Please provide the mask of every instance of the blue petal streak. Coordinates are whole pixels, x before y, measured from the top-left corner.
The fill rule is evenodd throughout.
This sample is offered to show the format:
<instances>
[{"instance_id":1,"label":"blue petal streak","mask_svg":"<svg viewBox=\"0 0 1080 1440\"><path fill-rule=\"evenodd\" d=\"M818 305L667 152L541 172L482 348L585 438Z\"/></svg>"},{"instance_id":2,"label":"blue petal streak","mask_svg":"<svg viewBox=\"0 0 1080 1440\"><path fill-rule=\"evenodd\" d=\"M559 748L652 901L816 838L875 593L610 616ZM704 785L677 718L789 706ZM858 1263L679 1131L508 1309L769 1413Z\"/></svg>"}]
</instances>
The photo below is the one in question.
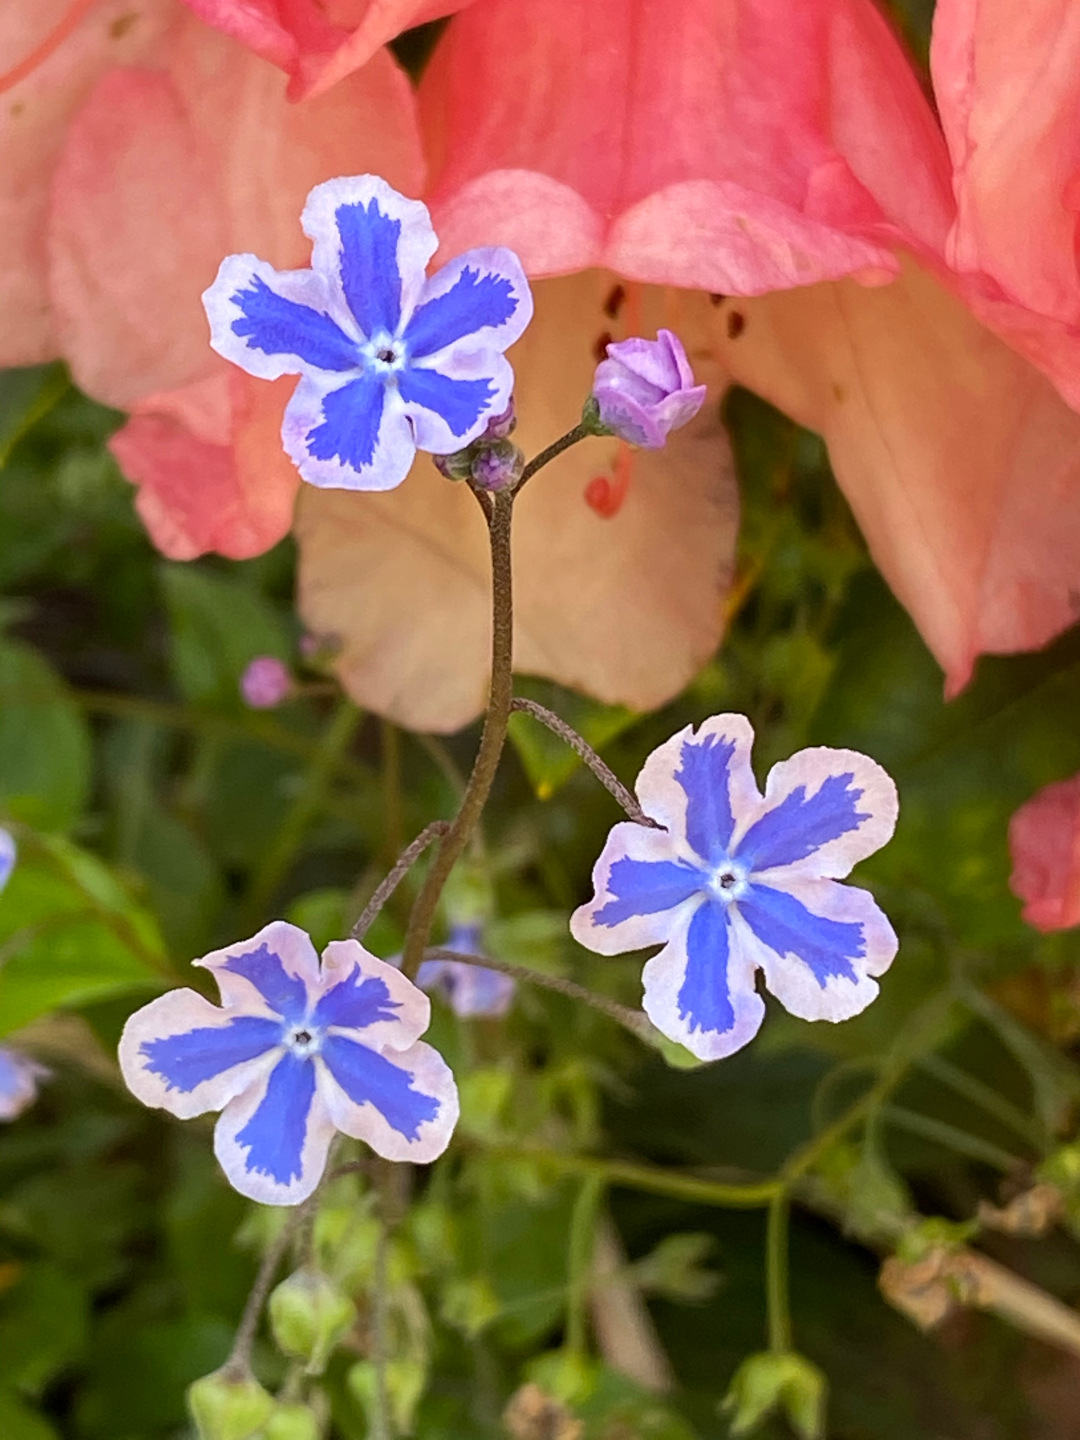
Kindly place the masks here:
<instances>
[{"instance_id":1,"label":"blue petal streak","mask_svg":"<svg viewBox=\"0 0 1080 1440\"><path fill-rule=\"evenodd\" d=\"M791 864L812 854L822 846L854 830L872 815L856 808L864 792L854 784L854 773L829 776L814 794L807 798L805 785L798 785L775 807L760 818L749 830L738 847L738 857L753 871Z\"/></svg>"},{"instance_id":2,"label":"blue petal streak","mask_svg":"<svg viewBox=\"0 0 1080 1440\"><path fill-rule=\"evenodd\" d=\"M510 280L504 276L466 266L450 290L418 306L406 328L405 337L411 356L426 357L485 327L498 328L513 316L519 303Z\"/></svg>"},{"instance_id":3,"label":"blue petal streak","mask_svg":"<svg viewBox=\"0 0 1080 1440\"><path fill-rule=\"evenodd\" d=\"M394 336L400 321L402 281L398 266L397 252L402 222L385 215L374 198L366 205L361 202L339 206L335 216L341 240L341 280L346 299L364 334L370 338L382 331Z\"/></svg>"},{"instance_id":4,"label":"blue petal streak","mask_svg":"<svg viewBox=\"0 0 1080 1440\"><path fill-rule=\"evenodd\" d=\"M412 1087L410 1074L371 1049L340 1036L329 1036L323 1044L322 1055L333 1077L352 1101L358 1104L370 1103L381 1113L390 1126L411 1141L417 1138L420 1125L437 1117L440 1107L438 1099L421 1093Z\"/></svg>"},{"instance_id":5,"label":"blue petal streak","mask_svg":"<svg viewBox=\"0 0 1080 1440\"><path fill-rule=\"evenodd\" d=\"M857 982L858 976L851 962L865 957L866 951L863 927L860 923L839 921L816 915L790 893L753 883L738 902L740 912L762 942L781 957L792 956L809 966L822 989L832 975Z\"/></svg>"},{"instance_id":6,"label":"blue petal streak","mask_svg":"<svg viewBox=\"0 0 1080 1440\"><path fill-rule=\"evenodd\" d=\"M462 437L476 424L496 390L492 382L486 379L455 379L434 370L417 368L408 368L399 373L399 392L405 401L417 404L439 415L445 422L454 436Z\"/></svg>"},{"instance_id":7,"label":"blue petal streak","mask_svg":"<svg viewBox=\"0 0 1080 1440\"><path fill-rule=\"evenodd\" d=\"M263 1099L236 1138L237 1144L247 1149L246 1169L253 1174L265 1174L284 1186L299 1177L302 1171L302 1156L309 1114L316 1087L315 1069L311 1059L287 1052L272 1071Z\"/></svg>"},{"instance_id":8,"label":"blue petal streak","mask_svg":"<svg viewBox=\"0 0 1080 1440\"><path fill-rule=\"evenodd\" d=\"M372 375L365 375L327 394L322 399L323 422L309 430L306 439L309 452L315 459L326 460L336 459L358 470L372 463L377 445L382 418L385 395L384 383Z\"/></svg>"},{"instance_id":9,"label":"blue petal streak","mask_svg":"<svg viewBox=\"0 0 1080 1440\"><path fill-rule=\"evenodd\" d=\"M357 968L344 980L329 990L318 1002L312 1016L312 1023L319 1028L333 1026L360 1029L383 1020L394 1020L400 1007L399 1002L392 1001L385 981L374 977L364 978Z\"/></svg>"},{"instance_id":10,"label":"blue petal streak","mask_svg":"<svg viewBox=\"0 0 1080 1440\"><path fill-rule=\"evenodd\" d=\"M687 795L686 836L691 848L707 862L715 864L725 857L734 827L729 791L730 765L735 749L735 742L715 736L707 736L703 741L686 741L682 748L680 769L675 772L675 778Z\"/></svg>"},{"instance_id":11,"label":"blue petal streak","mask_svg":"<svg viewBox=\"0 0 1080 1440\"><path fill-rule=\"evenodd\" d=\"M688 1022L691 1032L698 1030L723 1033L731 1029L736 1020L728 983L729 933L726 907L716 902L706 902L695 912L689 927L686 940L687 964L684 981L678 996L679 1014Z\"/></svg>"},{"instance_id":12,"label":"blue petal streak","mask_svg":"<svg viewBox=\"0 0 1080 1440\"><path fill-rule=\"evenodd\" d=\"M244 314L232 324L233 333L247 340L249 348L271 355L293 355L310 365L326 371L343 371L356 368L360 361L357 347L329 317L316 310L280 296L270 288L260 276L253 275L248 286L233 293L230 299Z\"/></svg>"},{"instance_id":13,"label":"blue petal streak","mask_svg":"<svg viewBox=\"0 0 1080 1440\"><path fill-rule=\"evenodd\" d=\"M635 916L658 913L675 907L703 888L706 879L700 872L680 863L667 861L649 862L626 857L615 861L610 868L607 889L612 898L594 915L594 922L607 929Z\"/></svg>"},{"instance_id":14,"label":"blue petal streak","mask_svg":"<svg viewBox=\"0 0 1080 1440\"><path fill-rule=\"evenodd\" d=\"M288 973L279 957L264 943L257 950L230 957L220 968L247 979L259 992L274 1011L289 1022L303 1020L307 1010L307 992L302 980Z\"/></svg>"},{"instance_id":15,"label":"blue petal streak","mask_svg":"<svg viewBox=\"0 0 1080 1440\"><path fill-rule=\"evenodd\" d=\"M187 1032L143 1042L140 1051L147 1061L147 1068L166 1082L167 1089L189 1093L202 1083L262 1054L281 1042L281 1025L275 1020L256 1017L237 1017L224 1027L200 1027Z\"/></svg>"}]
</instances>

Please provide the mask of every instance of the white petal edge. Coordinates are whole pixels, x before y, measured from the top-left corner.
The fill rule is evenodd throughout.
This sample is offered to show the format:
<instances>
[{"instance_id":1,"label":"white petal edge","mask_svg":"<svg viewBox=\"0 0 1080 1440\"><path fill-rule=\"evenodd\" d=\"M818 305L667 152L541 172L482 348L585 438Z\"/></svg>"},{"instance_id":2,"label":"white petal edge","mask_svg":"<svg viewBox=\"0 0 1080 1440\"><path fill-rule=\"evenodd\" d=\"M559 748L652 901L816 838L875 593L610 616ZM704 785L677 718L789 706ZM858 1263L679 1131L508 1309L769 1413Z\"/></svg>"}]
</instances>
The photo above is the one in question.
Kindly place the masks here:
<instances>
[{"instance_id":1,"label":"white petal edge","mask_svg":"<svg viewBox=\"0 0 1080 1440\"><path fill-rule=\"evenodd\" d=\"M284 448L305 481L319 488L333 488L360 491L383 491L396 488L407 476L414 460L417 448L412 427L405 413L405 407L395 387L387 386L378 439L371 462L360 470L336 457L321 459L311 454L308 444L308 434L325 420L322 402L326 395L342 387L342 377L333 377L333 383L324 383L322 371L318 377L305 373L285 408L281 434Z\"/></svg>"},{"instance_id":2,"label":"white petal edge","mask_svg":"<svg viewBox=\"0 0 1080 1440\"><path fill-rule=\"evenodd\" d=\"M436 1118L421 1125L417 1139L411 1141L391 1126L372 1103L359 1104L351 1099L336 1082L324 1062L318 1063L320 1091L336 1127L348 1136L363 1141L377 1154L388 1160L430 1163L443 1153L450 1142L460 1111L457 1087L451 1070L439 1052L425 1042L418 1042L404 1051L381 1051L383 1058L414 1077L414 1089L439 1101L440 1107Z\"/></svg>"},{"instance_id":3,"label":"white petal edge","mask_svg":"<svg viewBox=\"0 0 1080 1440\"><path fill-rule=\"evenodd\" d=\"M275 1014L253 982L224 968L231 958L257 951L263 945L279 957L287 974L303 983L310 1004L319 993L320 975L318 955L307 932L289 922L278 920L269 923L248 940L237 942L210 953L192 963L213 973L224 1005L235 1012L250 1014Z\"/></svg>"},{"instance_id":4,"label":"white petal edge","mask_svg":"<svg viewBox=\"0 0 1080 1440\"><path fill-rule=\"evenodd\" d=\"M494 351L465 352L463 346L455 350L441 352L441 357L427 357L413 368L417 371L427 370L445 374L451 365L455 373L446 377L452 379L487 379L493 383L494 391L477 420L460 436L455 434L441 415L417 402L402 400L401 404L412 425L417 448L436 455L449 454L466 447L483 433L490 418L507 410L513 389L514 379L512 368L506 358Z\"/></svg>"},{"instance_id":5,"label":"white petal edge","mask_svg":"<svg viewBox=\"0 0 1080 1440\"><path fill-rule=\"evenodd\" d=\"M305 1136L301 1154L301 1174L286 1185L265 1174L251 1171L247 1167L248 1148L237 1141L236 1136L246 1125L264 1097L270 1076L270 1071L258 1078L226 1107L215 1126L214 1153L231 1186L246 1197L264 1204L279 1206L292 1206L303 1202L313 1193L323 1174L335 1129L317 1081L308 1114Z\"/></svg>"},{"instance_id":6,"label":"white petal edge","mask_svg":"<svg viewBox=\"0 0 1080 1440\"><path fill-rule=\"evenodd\" d=\"M672 863L683 857L676 841L669 832L625 821L613 827L592 872L594 898L576 909L570 919L570 930L576 942L598 954L615 955L668 941L678 923L679 909L689 906L696 909L697 899L692 896L675 907L645 915L636 915L612 925L600 924L596 914L614 899L609 887L612 865L625 858L648 863Z\"/></svg>"},{"instance_id":7,"label":"white petal edge","mask_svg":"<svg viewBox=\"0 0 1080 1440\"><path fill-rule=\"evenodd\" d=\"M429 997L393 965L374 956L354 939L330 942L323 952L323 994L340 983L358 966L363 976L383 981L393 1002L399 1007L393 1020L383 1021L358 1029L342 1026L330 1026L331 1033L343 1035L373 1049L408 1050L429 1027L431 1006Z\"/></svg>"}]
</instances>

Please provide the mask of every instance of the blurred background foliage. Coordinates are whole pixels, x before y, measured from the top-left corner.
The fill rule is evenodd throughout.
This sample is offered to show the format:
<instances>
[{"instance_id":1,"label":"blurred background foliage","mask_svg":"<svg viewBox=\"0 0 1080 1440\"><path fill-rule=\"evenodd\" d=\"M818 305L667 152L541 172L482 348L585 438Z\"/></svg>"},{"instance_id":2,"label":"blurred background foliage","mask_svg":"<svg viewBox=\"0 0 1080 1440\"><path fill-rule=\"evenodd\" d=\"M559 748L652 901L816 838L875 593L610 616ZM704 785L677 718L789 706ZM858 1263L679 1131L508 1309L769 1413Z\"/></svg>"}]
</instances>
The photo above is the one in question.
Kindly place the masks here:
<instances>
[{"instance_id":1,"label":"blurred background foliage","mask_svg":"<svg viewBox=\"0 0 1080 1440\"><path fill-rule=\"evenodd\" d=\"M805 744L847 745L875 756L898 780L902 817L895 841L860 869L900 932L902 951L871 1010L843 1026L805 1025L774 1006L750 1050L710 1068L648 1050L602 1016L543 988L521 987L506 1021L460 1021L437 1002L431 1037L460 1076L464 1117L448 1159L411 1181L389 1251L390 1391L401 1431L439 1440L512 1434L522 1440L718 1440L751 1414L718 1408L741 1362L765 1346L765 1214L663 1189L658 1173L753 1181L808 1150L789 1240L796 1347L829 1378L827 1434L839 1440L1058 1440L1079 1434L1080 1320L1068 1327L1080 1290L1077 1240L1080 942L1074 932L1044 938L1022 923L1008 885L1007 820L1038 787L1080 770L1080 631L1039 654L984 662L964 696L946 706L939 669L872 567L818 442L745 392L728 397L744 512L727 642L680 699L656 715L635 716L526 679L519 688L567 717L630 782L648 751L682 725L726 709L746 712L756 729L758 772ZM300 647L290 541L254 562L167 563L150 546L105 442L122 418L78 395L59 366L0 375L0 818L18 837L20 862L0 903L0 1029L51 1066L39 1099L0 1139L0 1436L7 1440L163 1440L188 1434L184 1387L224 1361L262 1249L283 1220L231 1193L212 1160L209 1122L180 1125L133 1102L112 1059L125 1016L167 984L193 983L188 961L281 915L309 929L318 945L343 933L403 844L433 817L451 814L477 732L441 740L409 734L356 710ZM616 811L609 797L545 731L518 715L479 846L450 900L483 915L489 953L637 1005L640 961L597 957L575 947L565 927ZM360 1309L327 1367L320 1422L345 1440L368 1433L372 1290L378 1229L366 1173L336 1180L315 1227L314 1254ZM295 668L296 693L272 713L246 709L237 686L246 663L269 653ZM367 940L378 955L399 950L410 894L403 886ZM255 1357L264 1384L301 1385L265 1333ZM929 6L913 1L900 18L924 54ZM923 1334L911 1317L944 1298L942 1323ZM793 1433L775 1411L752 1430L767 1440Z\"/></svg>"}]
</instances>

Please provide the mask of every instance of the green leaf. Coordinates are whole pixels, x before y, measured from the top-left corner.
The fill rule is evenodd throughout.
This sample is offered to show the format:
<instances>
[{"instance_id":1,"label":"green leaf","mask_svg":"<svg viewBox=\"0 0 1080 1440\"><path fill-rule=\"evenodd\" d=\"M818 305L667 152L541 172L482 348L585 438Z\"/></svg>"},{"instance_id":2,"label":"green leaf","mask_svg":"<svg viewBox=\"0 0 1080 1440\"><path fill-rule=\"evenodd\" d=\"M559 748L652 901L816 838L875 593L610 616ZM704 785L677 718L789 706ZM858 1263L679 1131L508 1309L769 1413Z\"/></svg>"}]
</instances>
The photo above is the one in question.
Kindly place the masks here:
<instances>
[{"instance_id":1,"label":"green leaf","mask_svg":"<svg viewBox=\"0 0 1080 1440\"><path fill-rule=\"evenodd\" d=\"M201 704L215 701L238 708L242 705L238 686L247 662L259 655L273 655L287 662L291 653L290 634L279 613L242 574L224 576L195 565L167 565L162 568L161 579L171 623L170 659L176 683L187 699Z\"/></svg>"},{"instance_id":2,"label":"green leaf","mask_svg":"<svg viewBox=\"0 0 1080 1440\"><path fill-rule=\"evenodd\" d=\"M636 722L637 714L621 706L609 706L548 682L525 678L517 682L518 693L539 703L554 711L598 752ZM570 778L583 762L569 746L534 717L520 712L512 715L509 724L509 737L539 798L547 799Z\"/></svg>"},{"instance_id":3,"label":"green leaf","mask_svg":"<svg viewBox=\"0 0 1080 1440\"><path fill-rule=\"evenodd\" d=\"M6 371L0 375L0 469L3 468L19 440L52 409L70 388L70 382L61 363Z\"/></svg>"},{"instance_id":4,"label":"green leaf","mask_svg":"<svg viewBox=\"0 0 1080 1440\"><path fill-rule=\"evenodd\" d=\"M0 1294L0 1352L5 1380L25 1393L38 1394L49 1380L78 1355L84 1343L87 1324L87 1297L83 1288L60 1268L46 1263L26 1266L12 1287ZM0 1425L0 1434L8 1433Z\"/></svg>"},{"instance_id":5,"label":"green leaf","mask_svg":"<svg viewBox=\"0 0 1080 1440\"><path fill-rule=\"evenodd\" d=\"M59 1440L58 1433L46 1419L22 1400L11 1390L0 1386L0 1434L7 1440Z\"/></svg>"},{"instance_id":6,"label":"green leaf","mask_svg":"<svg viewBox=\"0 0 1080 1440\"><path fill-rule=\"evenodd\" d=\"M63 1006L71 1007L149 985L165 970L165 951L155 923L145 909L132 900L104 862L58 837L21 837L21 854L0 908L0 1034L5 1034Z\"/></svg>"},{"instance_id":7,"label":"green leaf","mask_svg":"<svg viewBox=\"0 0 1080 1440\"><path fill-rule=\"evenodd\" d=\"M91 748L87 726L79 709L49 665L33 648L21 643L0 636L0 807L21 821L45 829L68 829L84 810L90 786Z\"/></svg>"}]
</instances>

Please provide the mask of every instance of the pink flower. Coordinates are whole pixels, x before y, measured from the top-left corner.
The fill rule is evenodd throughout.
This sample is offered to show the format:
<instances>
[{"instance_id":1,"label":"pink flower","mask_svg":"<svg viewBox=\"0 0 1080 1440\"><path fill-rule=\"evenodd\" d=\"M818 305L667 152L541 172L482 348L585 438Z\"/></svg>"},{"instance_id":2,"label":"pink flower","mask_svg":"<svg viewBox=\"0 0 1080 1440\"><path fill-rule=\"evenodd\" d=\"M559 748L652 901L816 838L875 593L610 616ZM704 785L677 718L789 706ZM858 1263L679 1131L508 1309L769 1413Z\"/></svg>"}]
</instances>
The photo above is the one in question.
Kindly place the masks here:
<instances>
[{"instance_id":1,"label":"pink flower","mask_svg":"<svg viewBox=\"0 0 1080 1440\"><path fill-rule=\"evenodd\" d=\"M374 169L405 189L418 189L422 170L411 85L386 51L380 51L329 95L298 107L286 103L284 78L269 64L204 24L177 0L150 0L136 12L119 0L98 0L34 69L13 84L4 100L11 117L0 138L0 198L6 217L0 237L0 364L24 364L63 356L80 387L96 399L129 411L132 418L113 440L114 453L140 489L139 508L158 546L173 558L190 558L210 548L235 557L260 553L288 532L298 480L277 439L288 388L251 385L211 352L200 298L227 250L256 249L282 268L302 263L308 250L296 220L308 190L330 175ZM3 53L31 57L66 11L59 1L20 0L5 7L0 26Z\"/></svg>"},{"instance_id":2,"label":"pink flower","mask_svg":"<svg viewBox=\"0 0 1080 1440\"><path fill-rule=\"evenodd\" d=\"M1009 843L1013 865L1010 888L1024 903L1023 920L1044 932L1068 928L1080 924L1080 774L1045 787L1015 812L1009 824Z\"/></svg>"},{"instance_id":3,"label":"pink flower","mask_svg":"<svg viewBox=\"0 0 1080 1440\"><path fill-rule=\"evenodd\" d=\"M1035 271L1076 277L1068 225L1057 217L1066 160L1055 161L1040 213L1052 220L1032 249L1016 232L1027 220L994 178L995 148L966 149L953 114L982 118L1027 104L1008 90L1010 55L1027 55L1015 29L1029 25L1049 65L1060 3L1049 0L1004 19L1005 5L942 0L936 21L935 64L949 145L894 34L869 0L680 0L661 8L636 0L481 0L451 20L420 85L422 116L435 164L430 204L447 247L497 242L513 245L533 276L604 266L628 279L707 290L717 296L713 341L729 374L827 438L834 469L882 570L945 669L950 693L965 685L978 654L1038 647L1074 620L1080 565L1080 421L1017 348L1054 374L1040 325L1033 309L1001 311L1005 254L1028 253L1026 305L1035 304ZM1065 144L1072 70L1055 64L1053 82L1020 133ZM974 214L996 217L981 227L977 276L970 237ZM566 34L578 36L580 57L572 67L562 63ZM978 102L978 83L992 78L998 95ZM973 319L968 305L1007 339L1005 344ZM1043 193L1038 163L1024 185ZM997 279L987 281L991 237Z\"/></svg>"},{"instance_id":4,"label":"pink flower","mask_svg":"<svg viewBox=\"0 0 1080 1440\"><path fill-rule=\"evenodd\" d=\"M706 386L696 385L682 342L669 330L661 328L655 342L636 337L606 346L606 358L598 365L592 386L602 424L625 441L646 448L662 448L671 430L681 427L697 414L705 400Z\"/></svg>"},{"instance_id":5,"label":"pink flower","mask_svg":"<svg viewBox=\"0 0 1080 1440\"><path fill-rule=\"evenodd\" d=\"M240 681L240 690L245 703L254 709L273 709L280 705L290 693L293 687L293 678L287 666L277 656L257 656L245 668Z\"/></svg>"}]
</instances>

